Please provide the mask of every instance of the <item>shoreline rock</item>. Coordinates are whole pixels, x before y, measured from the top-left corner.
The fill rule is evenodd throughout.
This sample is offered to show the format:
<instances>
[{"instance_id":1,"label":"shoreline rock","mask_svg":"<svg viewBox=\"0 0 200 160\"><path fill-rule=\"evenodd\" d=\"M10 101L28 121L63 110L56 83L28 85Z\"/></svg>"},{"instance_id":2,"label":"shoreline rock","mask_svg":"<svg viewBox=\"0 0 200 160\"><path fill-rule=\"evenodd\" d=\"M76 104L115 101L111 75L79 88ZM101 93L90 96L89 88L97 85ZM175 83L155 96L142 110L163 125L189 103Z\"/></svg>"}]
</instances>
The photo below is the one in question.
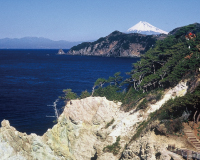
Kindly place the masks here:
<instances>
[{"instance_id":1,"label":"shoreline rock","mask_svg":"<svg viewBox=\"0 0 200 160\"><path fill-rule=\"evenodd\" d=\"M66 53L61 49L60 48L57 54L60 55L62 55Z\"/></svg>"},{"instance_id":2,"label":"shoreline rock","mask_svg":"<svg viewBox=\"0 0 200 160\"><path fill-rule=\"evenodd\" d=\"M1 122L0 135L0 157L10 160L17 157L19 160L30 159L49 159L66 160L64 159L73 160L90 160L93 156L98 160L116 160L121 159L125 160L129 158L140 159L140 151L144 157L153 160L156 154L160 151L162 156L167 157L172 157L165 153L167 144L169 140L164 136L155 135L154 131L149 130L142 135L139 139L130 143L132 136L136 133L138 125L147 118L150 113L162 106L160 102L164 103L164 101L159 101L153 105L148 107L147 111L140 110L136 112L132 111L126 112L120 110L121 102L115 102L107 100L105 97L89 97L79 100L71 100L72 103L67 103L63 112L58 119L58 123L53 126L52 129L48 129L46 133L42 136L39 136L33 133L29 135L25 133L18 132L15 128L10 125L8 120L4 120ZM186 82L182 82L166 92L167 98L173 98L173 95L182 96L184 95L186 88ZM111 153L103 151L104 147L115 143L118 136L120 136L120 143L119 141L120 148L118 154L114 155ZM180 140L180 146L183 144ZM107 126L108 122L111 126ZM160 137L159 141L156 140Z\"/></svg>"}]
</instances>

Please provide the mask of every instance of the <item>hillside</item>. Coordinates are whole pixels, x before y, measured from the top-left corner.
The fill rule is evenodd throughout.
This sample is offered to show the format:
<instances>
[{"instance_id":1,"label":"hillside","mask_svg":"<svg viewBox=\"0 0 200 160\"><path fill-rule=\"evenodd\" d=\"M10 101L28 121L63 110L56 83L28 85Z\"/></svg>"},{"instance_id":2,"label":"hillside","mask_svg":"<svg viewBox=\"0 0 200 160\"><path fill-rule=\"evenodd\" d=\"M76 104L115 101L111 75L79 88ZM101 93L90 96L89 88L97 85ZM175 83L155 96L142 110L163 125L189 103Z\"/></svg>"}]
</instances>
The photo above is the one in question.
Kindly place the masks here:
<instances>
[{"instance_id":1,"label":"hillside","mask_svg":"<svg viewBox=\"0 0 200 160\"><path fill-rule=\"evenodd\" d=\"M109 56L120 57L140 57L142 53L143 54L154 45L157 39L162 39L167 36L165 35L144 35L135 33L127 34L117 31L112 32L112 33L105 37L100 38L96 41L92 42L84 42L78 45L71 48L68 53L70 55L85 55L100 56L104 56L111 57Z\"/></svg>"}]
</instances>

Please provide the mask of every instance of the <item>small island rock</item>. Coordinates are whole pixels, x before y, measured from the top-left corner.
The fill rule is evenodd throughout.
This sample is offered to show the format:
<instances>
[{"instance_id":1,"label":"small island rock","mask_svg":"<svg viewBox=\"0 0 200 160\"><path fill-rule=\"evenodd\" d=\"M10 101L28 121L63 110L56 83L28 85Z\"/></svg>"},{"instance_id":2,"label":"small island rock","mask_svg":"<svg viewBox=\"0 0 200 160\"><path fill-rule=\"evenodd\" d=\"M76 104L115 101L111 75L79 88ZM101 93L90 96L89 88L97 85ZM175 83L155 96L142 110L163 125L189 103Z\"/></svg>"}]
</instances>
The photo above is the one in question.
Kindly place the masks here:
<instances>
[{"instance_id":1,"label":"small island rock","mask_svg":"<svg viewBox=\"0 0 200 160\"><path fill-rule=\"evenodd\" d=\"M61 49L60 48L57 54L60 55L62 55L66 53Z\"/></svg>"}]
</instances>

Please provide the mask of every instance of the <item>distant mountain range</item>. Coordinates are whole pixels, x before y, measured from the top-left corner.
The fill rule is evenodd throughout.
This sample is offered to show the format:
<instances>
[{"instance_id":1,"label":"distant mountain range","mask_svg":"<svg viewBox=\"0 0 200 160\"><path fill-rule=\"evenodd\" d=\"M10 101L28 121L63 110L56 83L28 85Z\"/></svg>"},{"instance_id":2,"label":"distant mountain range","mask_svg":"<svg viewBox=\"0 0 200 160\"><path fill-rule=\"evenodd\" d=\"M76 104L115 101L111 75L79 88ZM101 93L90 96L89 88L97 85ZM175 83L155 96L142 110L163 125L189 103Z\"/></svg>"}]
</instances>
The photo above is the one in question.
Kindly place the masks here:
<instances>
[{"instance_id":1,"label":"distant mountain range","mask_svg":"<svg viewBox=\"0 0 200 160\"><path fill-rule=\"evenodd\" d=\"M0 39L0 49L69 49L75 45L77 45L82 42L71 42L62 40L58 41L54 41L46 38L30 37L26 37L22 38L13 38L15 39L8 38Z\"/></svg>"},{"instance_id":2,"label":"distant mountain range","mask_svg":"<svg viewBox=\"0 0 200 160\"><path fill-rule=\"evenodd\" d=\"M106 46L105 44L110 43L110 38L114 34L112 34L108 36L109 40L105 37L93 42L82 43L81 45L77 45L81 43L82 42L71 42L62 40L58 41L55 41L45 38L32 37L16 38L13 39L9 38L0 39L0 49L68 49L73 48L73 53L71 51L70 54L74 54L93 55L95 54L100 55L99 54L96 50L92 50L96 47L92 45L96 43L96 42L103 41L101 42L103 45L99 48L102 48ZM168 34L168 32L162 30L146 22L142 21L141 21L135 25L127 30L126 34L131 34L131 35L122 35L122 33L116 32L112 32L114 33L118 33L117 37L125 38L129 38L132 40L125 40L122 44L121 39L117 46L114 42L111 44L112 51L110 49L98 52L106 52L101 54L105 55L104 54L108 56L114 55L115 56L124 55L135 56L135 55L139 56L141 51L138 47L141 48L141 46L133 47L133 44L132 47L129 45L131 44L133 40L134 42L138 41L137 44L138 46L138 43L144 43L137 40L135 40L139 37L146 41L145 38L149 38L148 36L146 37L145 35L153 35L164 34ZM128 46L124 48L133 48L129 52L125 53L121 53L120 49L120 54L116 52L117 48L121 48L120 45L122 45L123 43L123 46ZM83 49L87 45L92 47L90 51L88 50L81 51L77 51L77 48ZM131 33L139 33L144 35L140 35L133 35ZM143 45L143 49L149 47ZM156 40L158 38L152 37ZM116 47L113 48L112 45ZM114 48L115 52L113 52Z\"/></svg>"},{"instance_id":3,"label":"distant mountain range","mask_svg":"<svg viewBox=\"0 0 200 160\"><path fill-rule=\"evenodd\" d=\"M148 22L141 21L135 25L127 30L127 33L137 33L149 35L156 34L168 34L168 32L162 30L148 23Z\"/></svg>"}]
</instances>

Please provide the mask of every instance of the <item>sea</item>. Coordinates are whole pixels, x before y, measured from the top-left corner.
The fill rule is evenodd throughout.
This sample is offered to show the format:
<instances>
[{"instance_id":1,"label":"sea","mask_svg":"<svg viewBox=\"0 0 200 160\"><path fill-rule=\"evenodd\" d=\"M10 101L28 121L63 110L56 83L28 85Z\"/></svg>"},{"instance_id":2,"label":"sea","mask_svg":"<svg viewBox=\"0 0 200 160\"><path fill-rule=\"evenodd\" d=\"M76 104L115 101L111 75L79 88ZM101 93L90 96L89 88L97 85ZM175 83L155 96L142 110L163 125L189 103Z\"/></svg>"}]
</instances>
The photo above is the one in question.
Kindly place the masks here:
<instances>
[{"instance_id":1,"label":"sea","mask_svg":"<svg viewBox=\"0 0 200 160\"><path fill-rule=\"evenodd\" d=\"M63 95L63 89L72 89L72 91L80 95L82 91L88 90L87 91L91 92L95 81L99 78L105 78L107 79L115 73L120 72L123 77L127 78L126 72L132 71L132 64L138 61L140 58L132 58L89 56L82 56L60 55L57 54L58 50L50 49L35 50L23 49L1 49L0 52L0 122L5 119L9 121L11 126L15 127L18 131L28 133L26 134L35 133L42 136L46 132L48 128L52 128L56 119L53 105L55 104L61 114L66 103L58 97ZM64 50L66 53L68 50Z\"/></svg>"}]
</instances>

